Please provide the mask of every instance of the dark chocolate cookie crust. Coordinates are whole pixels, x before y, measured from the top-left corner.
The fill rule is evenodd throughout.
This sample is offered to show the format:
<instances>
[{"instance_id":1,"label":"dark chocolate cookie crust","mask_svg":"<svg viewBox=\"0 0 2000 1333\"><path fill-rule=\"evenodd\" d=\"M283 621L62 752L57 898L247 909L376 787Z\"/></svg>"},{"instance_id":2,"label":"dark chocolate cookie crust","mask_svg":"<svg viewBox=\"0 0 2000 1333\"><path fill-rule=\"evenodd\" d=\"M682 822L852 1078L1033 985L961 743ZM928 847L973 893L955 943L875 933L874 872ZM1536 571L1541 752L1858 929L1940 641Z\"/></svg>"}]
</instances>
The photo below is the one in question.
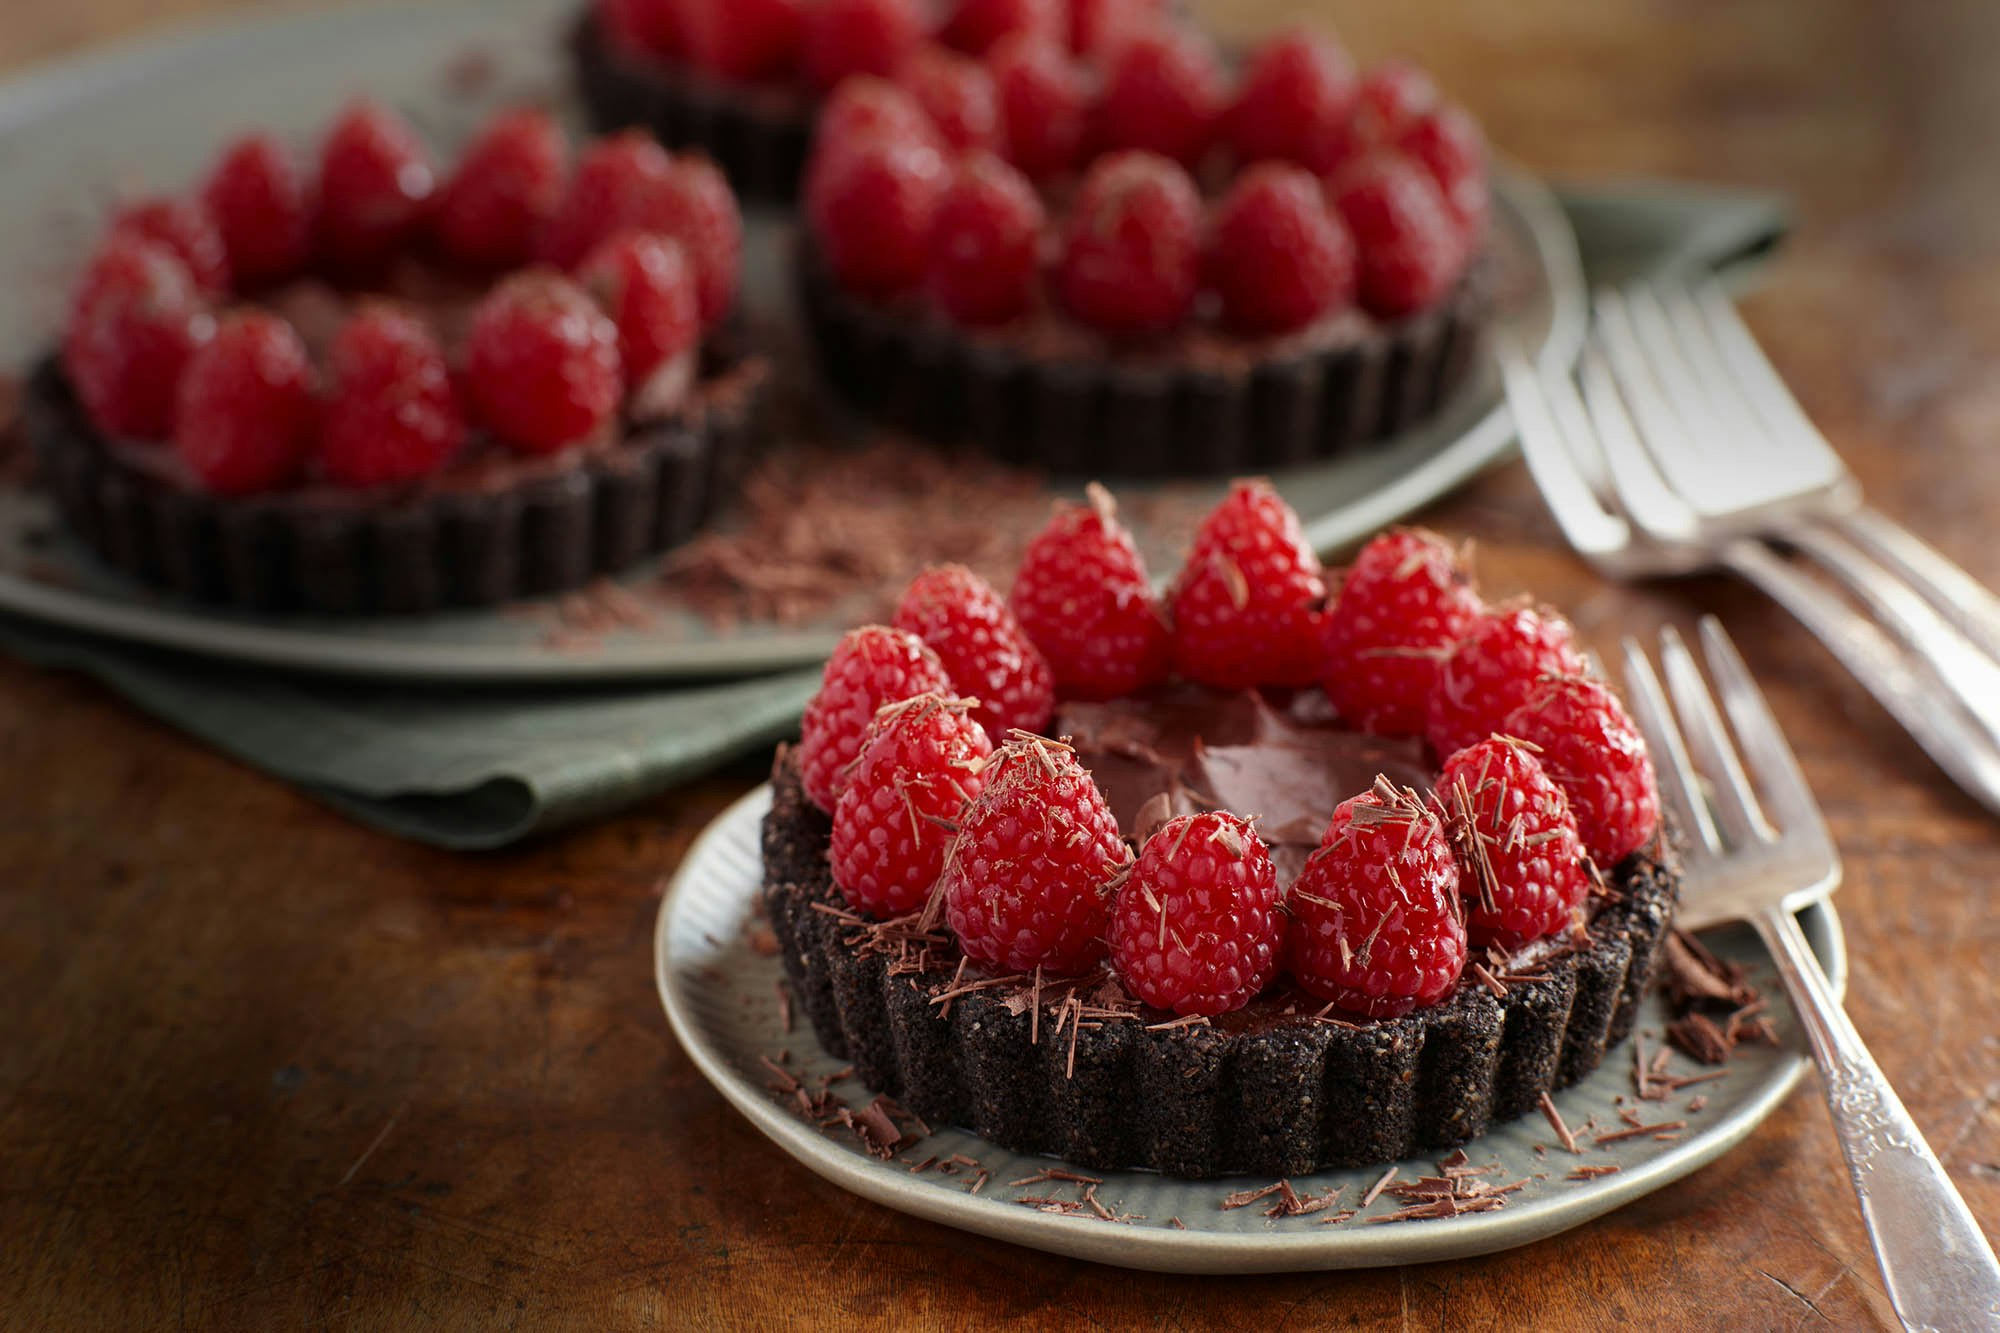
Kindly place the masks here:
<instances>
[{"instance_id":1,"label":"dark chocolate cookie crust","mask_svg":"<svg viewBox=\"0 0 2000 1333\"><path fill-rule=\"evenodd\" d=\"M1055 1016L1045 1008L1038 1021L989 990L958 995L945 1007L932 999L952 981L953 966L940 962L909 971L891 966L891 955L852 947L853 927L813 905L840 906L825 858L831 823L805 797L790 755L781 750L773 773L773 805L764 825L765 903L789 981L823 1048L854 1065L860 1079L931 1122L960 1125L1009 1150L1049 1155L1098 1169L1147 1168L1194 1179L1234 1173L1281 1176L1392 1161L1461 1144L1535 1106L1541 1094L1568 1086L1598 1067L1608 1049L1628 1036L1676 900L1676 879L1662 864L1636 857L1616 877L1620 896L1598 911L1589 948L1555 959L1537 981L1509 983L1504 998L1468 982L1443 1004L1405 1018L1350 1026L1292 1017L1241 1033L1202 1025L1153 1030L1130 1020L1083 1027L1072 1035L1051 1036Z\"/></svg>"},{"instance_id":2,"label":"dark chocolate cookie crust","mask_svg":"<svg viewBox=\"0 0 2000 1333\"><path fill-rule=\"evenodd\" d=\"M739 197L747 203L789 205L796 197L810 141L815 107L803 100L794 105L781 98L755 95L740 88L687 70L633 58L612 48L592 6L586 6L570 31L569 42L578 93L594 130L608 132L633 127L643 128L669 146L704 151L724 171Z\"/></svg>"},{"instance_id":3,"label":"dark chocolate cookie crust","mask_svg":"<svg viewBox=\"0 0 2000 1333\"><path fill-rule=\"evenodd\" d=\"M687 539L733 489L750 448L769 373L757 358L731 358L706 370L704 380L717 390L680 418L635 429L617 445L577 457L574 465L484 488L414 488L390 498L309 492L238 498L218 497L170 482L123 461L83 414L53 357L37 367L24 394L23 421L45 483L66 525L108 565L140 581L195 600L258 610L346 614L411 613L485 605L574 588Z\"/></svg>"},{"instance_id":4,"label":"dark chocolate cookie crust","mask_svg":"<svg viewBox=\"0 0 2000 1333\"><path fill-rule=\"evenodd\" d=\"M837 392L862 412L933 440L971 443L1009 461L1066 474L1119 478L1234 474L1287 467L1329 458L1392 436L1435 414L1467 376L1494 309L1495 267L1488 257L1472 264L1458 286L1435 308L1353 339L1248 352L1239 364L1218 365L1041 355L1004 339L970 336L938 321L870 304L845 292L803 232L794 263L800 302L822 374Z\"/></svg>"}]
</instances>

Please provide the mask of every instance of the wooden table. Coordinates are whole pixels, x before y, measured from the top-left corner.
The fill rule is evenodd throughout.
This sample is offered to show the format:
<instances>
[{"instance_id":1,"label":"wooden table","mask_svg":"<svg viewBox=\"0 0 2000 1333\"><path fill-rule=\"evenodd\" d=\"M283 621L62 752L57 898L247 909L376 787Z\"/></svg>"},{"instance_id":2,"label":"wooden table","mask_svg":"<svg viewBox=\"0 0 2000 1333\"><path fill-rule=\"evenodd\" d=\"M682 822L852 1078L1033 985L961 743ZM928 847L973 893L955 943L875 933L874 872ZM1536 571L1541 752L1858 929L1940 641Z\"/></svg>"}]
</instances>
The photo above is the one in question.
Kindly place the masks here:
<instances>
[{"instance_id":1,"label":"wooden table","mask_svg":"<svg viewBox=\"0 0 2000 1333\"><path fill-rule=\"evenodd\" d=\"M1893 1322L1816 1091L1804 1086L1751 1140L1712 1168L1563 1238L1488 1259L1379 1272L1225 1280L1136 1274L1047 1257L910 1219L844 1194L778 1155L702 1081L668 1035L651 982L648 946L662 880L700 826L756 778L751 768L695 784L595 827L504 855L452 857L359 829L313 801L146 720L92 685L0 662L0 1324L27 1326L774 1327L801 1320L939 1325L1013 1317L1033 1326L1876 1327ZM1972 0L1916 6L1797 0L1696 7L1536 0L1478 10L1439 0L1325 4L1359 52L1418 52L1520 159L1545 172L1673 174L1784 189L1798 201L1802 225L1749 314L1810 410L1855 464L1873 497L1997 586L2000 428L2000 174L1993 171L2000 9ZM2000 1228L1999 832L1803 634L1751 593L1721 582L1632 591L1603 585L1567 555L1519 469L1510 467L1437 508L1426 521L1479 536L1485 580L1569 607L1593 642L1714 608L1746 648L1822 797L1845 856L1855 1018L1988 1229ZM233 7L215 0L7 0L0 61L21 66L175 15ZM1231 29L1266 27L1286 5L1235 5Z\"/></svg>"}]
</instances>

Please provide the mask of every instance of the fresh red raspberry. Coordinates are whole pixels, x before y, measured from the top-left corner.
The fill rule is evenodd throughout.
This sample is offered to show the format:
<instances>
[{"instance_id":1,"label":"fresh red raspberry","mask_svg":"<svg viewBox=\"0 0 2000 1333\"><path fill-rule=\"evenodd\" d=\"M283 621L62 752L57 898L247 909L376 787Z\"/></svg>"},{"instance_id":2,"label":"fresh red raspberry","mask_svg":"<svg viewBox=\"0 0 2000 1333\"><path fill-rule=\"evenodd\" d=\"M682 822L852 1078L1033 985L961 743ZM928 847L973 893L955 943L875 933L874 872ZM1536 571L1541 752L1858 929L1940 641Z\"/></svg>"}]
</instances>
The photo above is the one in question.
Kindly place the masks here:
<instances>
[{"instance_id":1,"label":"fresh red raspberry","mask_svg":"<svg viewBox=\"0 0 2000 1333\"><path fill-rule=\"evenodd\" d=\"M1069 15L1063 0L959 0L941 32L943 42L972 56L986 56L1003 40L1019 36L1046 43L1068 43Z\"/></svg>"},{"instance_id":2,"label":"fresh red raspberry","mask_svg":"<svg viewBox=\"0 0 2000 1333\"><path fill-rule=\"evenodd\" d=\"M941 310L957 323L975 327L1009 322L1031 309L1038 291L1040 234L1045 220L1040 197L1022 174L996 156L982 151L970 154L959 163L934 212L927 246L929 291Z\"/></svg>"},{"instance_id":3,"label":"fresh red raspberry","mask_svg":"<svg viewBox=\"0 0 2000 1333\"><path fill-rule=\"evenodd\" d=\"M220 157L203 186L202 198L205 209L222 237L233 279L240 289L250 290L289 278L305 267L311 257L314 207L290 153L270 134L253 134L233 142Z\"/></svg>"},{"instance_id":4,"label":"fresh red raspberry","mask_svg":"<svg viewBox=\"0 0 2000 1333\"><path fill-rule=\"evenodd\" d=\"M119 211L109 229L114 233L131 234L165 247L181 261L201 294L211 299L228 293L231 281L227 250L216 224L197 205L183 200L163 197L136 202Z\"/></svg>"},{"instance_id":5,"label":"fresh red raspberry","mask_svg":"<svg viewBox=\"0 0 2000 1333\"><path fill-rule=\"evenodd\" d=\"M723 173L709 159L691 154L673 158L670 169L655 189L640 226L679 240L695 270L701 318L708 326L718 323L735 303L741 263L742 221L739 205Z\"/></svg>"},{"instance_id":6,"label":"fresh red raspberry","mask_svg":"<svg viewBox=\"0 0 2000 1333\"><path fill-rule=\"evenodd\" d=\"M1352 1013L1379 1018L1396 1017L1446 998L1457 984L1467 957L1467 938L1460 900L1460 872L1439 819L1414 793L1379 780L1375 790L1339 804L1322 841L1286 894L1292 920L1286 940L1286 967L1301 988Z\"/></svg>"},{"instance_id":7,"label":"fresh red raspberry","mask_svg":"<svg viewBox=\"0 0 2000 1333\"><path fill-rule=\"evenodd\" d=\"M884 138L919 143L942 152L946 146L934 123L909 91L885 79L859 75L843 82L825 102L814 127L814 159L824 158L866 139Z\"/></svg>"},{"instance_id":8,"label":"fresh red raspberry","mask_svg":"<svg viewBox=\"0 0 2000 1333\"><path fill-rule=\"evenodd\" d=\"M996 87L1003 154L1032 179L1041 180L1067 172L1076 165L1082 155L1088 124L1088 94L1081 69L1071 60L1064 46L1024 34L1010 37L996 45L986 59Z\"/></svg>"},{"instance_id":9,"label":"fresh red raspberry","mask_svg":"<svg viewBox=\"0 0 2000 1333\"><path fill-rule=\"evenodd\" d=\"M1502 730L1509 715L1535 695L1544 681L1552 677L1584 674L1587 668L1568 623L1559 616L1522 607L1497 610L1477 619L1465 629L1460 640L1439 665L1428 705L1425 732L1435 754L1442 758Z\"/></svg>"},{"instance_id":10,"label":"fresh red raspberry","mask_svg":"<svg viewBox=\"0 0 2000 1333\"><path fill-rule=\"evenodd\" d=\"M1542 767L1565 790L1580 828L1585 849L1596 864L1609 870L1651 841L1660 822L1660 807L1654 768L1644 741L1617 695L1597 679L1567 677L1542 685L1531 699L1506 718L1503 731L1537 746Z\"/></svg>"},{"instance_id":11,"label":"fresh red raspberry","mask_svg":"<svg viewBox=\"0 0 2000 1333\"><path fill-rule=\"evenodd\" d=\"M1034 736L1015 740L996 752L985 770L985 788L965 813L940 880L945 917L967 956L987 967L1017 973L1040 969L1057 977L1082 973L1104 956L1110 903L1107 884L1131 856L1105 798L1069 748Z\"/></svg>"},{"instance_id":12,"label":"fresh red raspberry","mask_svg":"<svg viewBox=\"0 0 2000 1333\"><path fill-rule=\"evenodd\" d=\"M680 52L684 44L678 0L598 0L596 10L603 29L616 48L629 53L652 58L670 57Z\"/></svg>"},{"instance_id":13,"label":"fresh red raspberry","mask_svg":"<svg viewBox=\"0 0 2000 1333\"><path fill-rule=\"evenodd\" d=\"M1187 172L1172 161L1150 153L1130 152L1102 156L1089 168L1071 206L1055 281L1063 304L1081 320L1110 334L1136 336L1163 332L1182 322L1192 308L1199 282L1202 218L1201 201Z\"/></svg>"},{"instance_id":14,"label":"fresh red raspberry","mask_svg":"<svg viewBox=\"0 0 2000 1333\"><path fill-rule=\"evenodd\" d=\"M823 90L830 90L853 75L891 76L923 38L922 20L911 0L823 0L805 11L801 64L810 83Z\"/></svg>"},{"instance_id":15,"label":"fresh red raspberry","mask_svg":"<svg viewBox=\"0 0 2000 1333\"><path fill-rule=\"evenodd\" d=\"M481 269L517 268L532 259L539 235L562 201L567 167L567 145L562 133L547 113L535 108L523 108L495 116L460 159L457 168L441 192L435 224L436 234L446 253L462 264Z\"/></svg>"},{"instance_id":16,"label":"fresh red raspberry","mask_svg":"<svg viewBox=\"0 0 2000 1333\"><path fill-rule=\"evenodd\" d=\"M1359 551L1326 617L1324 689L1341 715L1353 725L1377 735L1422 735L1442 662L1481 614L1481 604L1459 554L1440 537L1420 530L1398 529L1376 536Z\"/></svg>"},{"instance_id":17,"label":"fresh red raspberry","mask_svg":"<svg viewBox=\"0 0 2000 1333\"><path fill-rule=\"evenodd\" d=\"M390 305L364 306L340 328L327 359L329 391L321 422L319 454L321 468L328 479L343 486L368 487L413 481L436 472L458 451L467 432L443 351L422 321Z\"/></svg>"},{"instance_id":18,"label":"fresh red raspberry","mask_svg":"<svg viewBox=\"0 0 2000 1333\"><path fill-rule=\"evenodd\" d=\"M1534 939L1555 935L1581 924L1580 910L1591 884L1576 821L1562 788L1546 773L1530 747L1509 737L1493 737L1457 752L1445 761L1435 794L1458 845L1468 938L1474 946L1494 945L1509 950Z\"/></svg>"},{"instance_id":19,"label":"fresh red raspberry","mask_svg":"<svg viewBox=\"0 0 2000 1333\"><path fill-rule=\"evenodd\" d=\"M572 282L549 269L531 269L508 277L481 301L474 314L466 348L465 383L475 414L491 434L524 454L550 454L595 437L611 427L619 408L623 390L617 326Z\"/></svg>"},{"instance_id":20,"label":"fresh red raspberry","mask_svg":"<svg viewBox=\"0 0 2000 1333\"><path fill-rule=\"evenodd\" d=\"M824 670L820 689L804 709L798 752L802 782L808 797L823 810L833 812L846 780L846 770L859 754L874 716L883 705L927 693L951 694L952 684L936 653L913 634L886 626L870 624L848 632L833 651Z\"/></svg>"},{"instance_id":21,"label":"fresh red raspberry","mask_svg":"<svg viewBox=\"0 0 2000 1333\"><path fill-rule=\"evenodd\" d=\"M1408 124L1437 105L1440 99L1435 84L1425 71L1405 61L1389 60L1369 69L1359 84L1354 110L1356 147L1365 151L1390 141Z\"/></svg>"},{"instance_id":22,"label":"fresh red raspberry","mask_svg":"<svg viewBox=\"0 0 2000 1333\"><path fill-rule=\"evenodd\" d=\"M913 579L900 600L892 624L917 636L936 653L959 693L980 701L974 715L998 743L1016 729L1038 733L1050 722L1054 707L1054 688L1049 666L993 586L962 565L941 565L924 570Z\"/></svg>"},{"instance_id":23,"label":"fresh red raspberry","mask_svg":"<svg viewBox=\"0 0 2000 1333\"><path fill-rule=\"evenodd\" d=\"M1395 136L1394 145L1401 154L1423 164L1435 178L1447 206L1459 226L1461 239L1468 242L1483 232L1489 209L1489 188L1484 140L1476 121L1456 105L1442 105L1413 119Z\"/></svg>"},{"instance_id":24,"label":"fresh red raspberry","mask_svg":"<svg viewBox=\"0 0 2000 1333\"><path fill-rule=\"evenodd\" d=\"M1150 836L1118 892L1109 930L1111 964L1125 989L1143 1003L1179 1014L1217 1015L1242 1008L1272 981L1280 963L1286 923L1273 864L1263 841L1247 822L1225 811L1175 817Z\"/></svg>"},{"instance_id":25,"label":"fresh red raspberry","mask_svg":"<svg viewBox=\"0 0 2000 1333\"><path fill-rule=\"evenodd\" d=\"M1070 0L1070 46L1075 53L1101 63L1111 59L1128 40L1149 30L1160 21L1164 0Z\"/></svg>"},{"instance_id":26,"label":"fresh red raspberry","mask_svg":"<svg viewBox=\"0 0 2000 1333\"><path fill-rule=\"evenodd\" d=\"M1225 130L1239 163L1280 160L1298 164L1319 175L1336 166L1346 126L1359 93L1357 75L1351 59L1338 43L1310 29L1298 28L1279 35L1256 49L1244 71L1237 96L1226 117Z\"/></svg>"},{"instance_id":27,"label":"fresh red raspberry","mask_svg":"<svg viewBox=\"0 0 2000 1333\"><path fill-rule=\"evenodd\" d=\"M1320 607L1325 595L1319 559L1306 542L1297 516L1266 481L1239 481L1202 522L1171 596L1173 660L1181 676L1220 689L1306 686L1320 678Z\"/></svg>"},{"instance_id":28,"label":"fresh red raspberry","mask_svg":"<svg viewBox=\"0 0 2000 1333\"><path fill-rule=\"evenodd\" d=\"M1095 112L1095 140L1105 149L1145 150L1169 157L1191 168L1204 156L1213 140L1227 94L1221 63L1210 41L1194 30L1173 25L1158 25L1127 40L1112 61Z\"/></svg>"},{"instance_id":29,"label":"fresh red raspberry","mask_svg":"<svg viewBox=\"0 0 2000 1333\"><path fill-rule=\"evenodd\" d=\"M799 64L804 28L803 7L799 0L704 0L679 5L682 37L687 54L695 65L728 80L745 81L782 78Z\"/></svg>"},{"instance_id":30,"label":"fresh red raspberry","mask_svg":"<svg viewBox=\"0 0 2000 1333\"><path fill-rule=\"evenodd\" d=\"M434 201L435 180L426 149L408 123L388 108L366 99L352 103L330 130L321 148L317 245L322 256L335 268L349 273L374 271L408 244L427 221Z\"/></svg>"},{"instance_id":31,"label":"fresh red raspberry","mask_svg":"<svg viewBox=\"0 0 2000 1333\"><path fill-rule=\"evenodd\" d=\"M109 236L84 272L65 336L62 367L89 419L106 435L162 441L171 436L180 378L189 359L213 333L213 322L184 265L165 246L129 233Z\"/></svg>"},{"instance_id":32,"label":"fresh red raspberry","mask_svg":"<svg viewBox=\"0 0 2000 1333\"><path fill-rule=\"evenodd\" d=\"M993 748L984 730L967 716L971 702L929 693L885 705L876 714L835 806L830 851L833 878L850 906L878 920L907 914L927 904L943 869L947 852L967 803L984 788L983 768Z\"/></svg>"},{"instance_id":33,"label":"fresh red raspberry","mask_svg":"<svg viewBox=\"0 0 2000 1333\"><path fill-rule=\"evenodd\" d=\"M285 320L260 310L244 309L221 319L213 339L191 357L180 383L174 438L175 451L212 492L223 495L241 495L278 488L296 479L311 453L317 422L310 360L304 343Z\"/></svg>"},{"instance_id":34,"label":"fresh red raspberry","mask_svg":"<svg viewBox=\"0 0 2000 1333\"><path fill-rule=\"evenodd\" d=\"M630 130L592 142L582 150L563 197L543 230L538 250L540 259L566 270L572 268L600 243L617 232L634 228L647 229L648 216L673 169L673 161L657 142L642 131Z\"/></svg>"},{"instance_id":35,"label":"fresh red raspberry","mask_svg":"<svg viewBox=\"0 0 2000 1333\"><path fill-rule=\"evenodd\" d=\"M1370 313L1385 319L1399 318L1432 305L1443 297L1463 267L1464 249L1457 224L1429 172L1421 166L1391 154L1376 154L1347 167L1335 178L1332 197L1358 248L1360 302Z\"/></svg>"},{"instance_id":36,"label":"fresh red raspberry","mask_svg":"<svg viewBox=\"0 0 2000 1333\"><path fill-rule=\"evenodd\" d=\"M935 124L948 147L959 151L998 147L999 113L996 89L991 75L981 63L939 47L926 46L914 51L897 72L897 81L909 91Z\"/></svg>"},{"instance_id":37,"label":"fresh red raspberry","mask_svg":"<svg viewBox=\"0 0 2000 1333\"><path fill-rule=\"evenodd\" d=\"M1129 531L1117 520L1111 496L1101 485L1089 485L1089 506L1063 504L1023 553L1009 603L1025 633L1046 656L1060 696L1082 699L1112 699L1134 694L1164 682L1170 668L1171 640L1143 561Z\"/></svg>"},{"instance_id":38,"label":"fresh red raspberry","mask_svg":"<svg viewBox=\"0 0 2000 1333\"><path fill-rule=\"evenodd\" d=\"M626 381L636 393L660 367L693 350L700 336L701 324L694 272L680 243L654 232L623 232L600 245L578 269L578 280L617 326L620 360Z\"/></svg>"},{"instance_id":39,"label":"fresh red raspberry","mask_svg":"<svg viewBox=\"0 0 2000 1333\"><path fill-rule=\"evenodd\" d=\"M818 249L837 280L849 290L870 298L892 297L921 283L927 266L928 238L935 209L950 177L942 153L920 141L878 136L830 142L816 152L805 182L805 210Z\"/></svg>"},{"instance_id":40,"label":"fresh red raspberry","mask_svg":"<svg viewBox=\"0 0 2000 1333\"><path fill-rule=\"evenodd\" d=\"M1208 244L1207 274L1221 301L1223 317L1233 327L1250 334L1280 334L1297 329L1353 302L1356 264L1354 248L1343 223L1329 209L1318 181L1301 167L1267 161L1239 175L1215 211Z\"/></svg>"}]
</instances>

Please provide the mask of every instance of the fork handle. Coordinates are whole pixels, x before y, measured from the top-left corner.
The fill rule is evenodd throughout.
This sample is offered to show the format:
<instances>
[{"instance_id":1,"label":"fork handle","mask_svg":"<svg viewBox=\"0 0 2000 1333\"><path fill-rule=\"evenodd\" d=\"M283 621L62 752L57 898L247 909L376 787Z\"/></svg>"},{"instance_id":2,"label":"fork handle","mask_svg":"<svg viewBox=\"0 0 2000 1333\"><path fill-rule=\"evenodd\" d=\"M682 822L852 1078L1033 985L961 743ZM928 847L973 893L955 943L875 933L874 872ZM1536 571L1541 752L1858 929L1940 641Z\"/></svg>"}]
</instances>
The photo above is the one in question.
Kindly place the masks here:
<instances>
[{"instance_id":1,"label":"fork handle","mask_svg":"<svg viewBox=\"0 0 2000 1333\"><path fill-rule=\"evenodd\" d=\"M1892 1303L1900 1319L1910 1329L2000 1329L2000 1265L1977 1222L1843 1010L1792 913L1778 906L1758 914L1752 921L1768 947L1803 1024L1822 1075L1825 1098Z\"/></svg>"},{"instance_id":2,"label":"fork handle","mask_svg":"<svg viewBox=\"0 0 2000 1333\"><path fill-rule=\"evenodd\" d=\"M1826 522L1915 589L1942 616L1985 653L2000 662L2000 599L1955 563L1895 521L1868 506L1862 506L1830 516Z\"/></svg>"}]
</instances>

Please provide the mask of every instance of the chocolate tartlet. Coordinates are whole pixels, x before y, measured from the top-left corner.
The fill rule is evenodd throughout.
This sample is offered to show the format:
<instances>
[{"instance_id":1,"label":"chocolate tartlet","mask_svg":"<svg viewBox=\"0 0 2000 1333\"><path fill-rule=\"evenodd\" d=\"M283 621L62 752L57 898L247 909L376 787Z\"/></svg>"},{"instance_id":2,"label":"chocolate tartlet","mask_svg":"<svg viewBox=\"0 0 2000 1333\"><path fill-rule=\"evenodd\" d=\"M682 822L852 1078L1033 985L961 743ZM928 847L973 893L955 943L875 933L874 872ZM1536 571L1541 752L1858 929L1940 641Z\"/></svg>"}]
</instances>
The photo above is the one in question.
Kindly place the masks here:
<instances>
[{"instance_id":1,"label":"chocolate tartlet","mask_svg":"<svg viewBox=\"0 0 2000 1333\"><path fill-rule=\"evenodd\" d=\"M788 977L823 1047L853 1064L862 1080L928 1120L960 1125L1010 1150L1046 1154L1098 1169L1149 1168L1188 1178L1240 1173L1281 1176L1388 1161L1464 1143L1590 1073L1630 1031L1676 899L1672 870L1644 852L1627 859L1589 904L1586 930L1481 958L1444 1002L1397 1019L1349 1021L1287 983L1214 1020L1180 1020L1132 1001L1108 974L1061 982L990 976L970 966L946 932L920 932L913 919L873 924L847 910L827 866L831 821L804 796L794 755L781 750L773 771L773 806L764 823L765 902ZM1235 809L1257 809L1283 878L1298 867L1338 792L1365 787L1375 772L1429 782L1419 744L1360 736L1298 706L1275 712L1252 696L1220 696L1184 688L1156 699L1066 708L1052 731L1070 735L1130 837L1158 814L1159 794L1183 809L1190 789Z\"/></svg>"}]
</instances>

